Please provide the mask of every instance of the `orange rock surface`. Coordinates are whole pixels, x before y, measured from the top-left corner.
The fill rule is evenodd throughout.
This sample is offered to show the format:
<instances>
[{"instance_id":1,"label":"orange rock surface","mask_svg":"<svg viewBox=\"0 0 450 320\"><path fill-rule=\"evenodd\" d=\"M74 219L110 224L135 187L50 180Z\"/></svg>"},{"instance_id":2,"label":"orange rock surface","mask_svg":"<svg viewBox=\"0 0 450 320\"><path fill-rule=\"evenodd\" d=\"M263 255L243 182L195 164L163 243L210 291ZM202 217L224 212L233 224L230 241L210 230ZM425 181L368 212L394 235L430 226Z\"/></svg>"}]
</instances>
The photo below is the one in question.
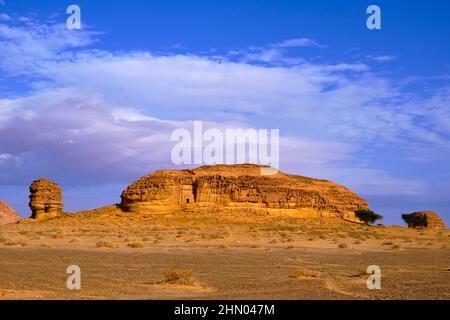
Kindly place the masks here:
<instances>
[{"instance_id":1,"label":"orange rock surface","mask_svg":"<svg viewBox=\"0 0 450 320\"><path fill-rule=\"evenodd\" d=\"M33 182L30 187L30 199L29 206L32 211L32 218L36 219L47 218L51 218L56 216L62 212L63 206L62 195L61 188L55 183L49 180L44 179L40 179Z\"/></svg>"},{"instance_id":2,"label":"orange rock surface","mask_svg":"<svg viewBox=\"0 0 450 320\"><path fill-rule=\"evenodd\" d=\"M275 213L288 213L306 216L326 216L357 220L354 215L355 210L368 208L367 202L350 190L334 182L309 178L301 176L288 174L279 171L272 175L261 175L262 170L267 169L261 166L248 164L241 165L226 165L204 166L190 170L161 170L143 177L129 186L122 194L120 207L125 211L132 212L154 212L186 207L191 208L209 207L245 210L253 210L257 212L268 214Z\"/></svg>"},{"instance_id":3,"label":"orange rock surface","mask_svg":"<svg viewBox=\"0 0 450 320\"><path fill-rule=\"evenodd\" d=\"M0 225L2 225L18 221L20 220L20 218L17 212L11 207L3 201L0 200Z\"/></svg>"}]
</instances>

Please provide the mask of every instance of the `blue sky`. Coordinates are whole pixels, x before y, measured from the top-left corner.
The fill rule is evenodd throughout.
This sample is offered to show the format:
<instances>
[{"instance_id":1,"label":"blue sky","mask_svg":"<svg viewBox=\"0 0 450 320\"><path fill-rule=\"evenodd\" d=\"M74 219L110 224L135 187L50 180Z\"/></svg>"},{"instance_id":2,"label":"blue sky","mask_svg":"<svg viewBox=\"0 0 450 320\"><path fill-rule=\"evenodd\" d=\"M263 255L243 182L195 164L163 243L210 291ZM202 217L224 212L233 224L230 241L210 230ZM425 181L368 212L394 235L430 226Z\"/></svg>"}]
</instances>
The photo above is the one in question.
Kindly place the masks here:
<instances>
[{"instance_id":1,"label":"blue sky","mask_svg":"<svg viewBox=\"0 0 450 320\"><path fill-rule=\"evenodd\" d=\"M0 1L0 196L27 217L28 186L33 179L43 177L54 179L63 186L66 210L75 211L117 202L122 189L137 178L159 168L173 168L170 158L170 134L175 128L191 126L193 120L202 120L214 127L279 128L281 137L281 170L336 181L349 187L368 200L371 208L385 216L386 224L401 224L400 214L420 210L435 210L450 223L450 57L450 25L448 1L305 1L120 1ZM66 9L71 3L81 6L82 30L65 29ZM366 7L371 4L380 5L382 15L382 30L366 29Z\"/></svg>"}]
</instances>

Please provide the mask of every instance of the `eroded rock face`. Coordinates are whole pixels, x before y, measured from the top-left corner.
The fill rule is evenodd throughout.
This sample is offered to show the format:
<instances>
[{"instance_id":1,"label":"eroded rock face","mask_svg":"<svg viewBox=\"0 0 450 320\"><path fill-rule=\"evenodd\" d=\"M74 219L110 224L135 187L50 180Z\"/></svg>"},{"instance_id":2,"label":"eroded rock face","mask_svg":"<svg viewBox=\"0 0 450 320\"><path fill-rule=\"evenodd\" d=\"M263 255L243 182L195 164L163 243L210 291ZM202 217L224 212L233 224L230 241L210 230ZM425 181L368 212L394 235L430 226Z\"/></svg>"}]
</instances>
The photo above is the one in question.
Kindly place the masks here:
<instances>
[{"instance_id":1,"label":"eroded rock face","mask_svg":"<svg viewBox=\"0 0 450 320\"><path fill-rule=\"evenodd\" d=\"M308 216L314 215L339 217L354 220L354 211L360 209L368 209L367 202L348 189L338 184L328 181L287 174L280 172L273 175L261 175L261 166L253 165L218 165L214 166L205 166L190 170L162 170L141 178L126 189L122 194L121 208L126 211L135 212L155 211L169 208L219 206L230 208L264 208L268 213L275 212L294 212Z\"/></svg>"},{"instance_id":2,"label":"eroded rock face","mask_svg":"<svg viewBox=\"0 0 450 320\"><path fill-rule=\"evenodd\" d=\"M0 225L2 225L15 222L20 220L20 217L16 211L6 203L5 202L0 200Z\"/></svg>"},{"instance_id":3,"label":"eroded rock face","mask_svg":"<svg viewBox=\"0 0 450 320\"><path fill-rule=\"evenodd\" d=\"M32 218L38 219L55 217L62 212L63 206L61 188L55 183L49 180L44 179L40 179L33 182L30 187L30 199L29 206L32 211Z\"/></svg>"},{"instance_id":4,"label":"eroded rock face","mask_svg":"<svg viewBox=\"0 0 450 320\"><path fill-rule=\"evenodd\" d=\"M433 229L448 229L445 223L440 217L437 213L430 211L421 211L419 212L415 212L411 214L406 214L402 216L407 223L409 228L416 228L421 227Z\"/></svg>"}]
</instances>

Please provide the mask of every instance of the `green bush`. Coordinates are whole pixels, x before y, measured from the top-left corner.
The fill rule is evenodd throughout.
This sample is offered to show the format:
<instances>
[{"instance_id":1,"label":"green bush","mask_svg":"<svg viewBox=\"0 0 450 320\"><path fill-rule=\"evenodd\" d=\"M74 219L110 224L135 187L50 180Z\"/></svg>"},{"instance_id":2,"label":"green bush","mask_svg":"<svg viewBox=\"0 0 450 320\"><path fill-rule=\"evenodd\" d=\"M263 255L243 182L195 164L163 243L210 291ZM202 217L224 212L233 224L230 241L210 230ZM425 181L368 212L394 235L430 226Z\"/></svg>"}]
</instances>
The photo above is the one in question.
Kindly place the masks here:
<instances>
[{"instance_id":1,"label":"green bush","mask_svg":"<svg viewBox=\"0 0 450 320\"><path fill-rule=\"evenodd\" d=\"M402 218L409 227L415 227L413 228L421 227L425 227L427 226L427 222L425 216L421 215L417 215L416 213L411 213L413 214L402 214Z\"/></svg>"},{"instance_id":2,"label":"green bush","mask_svg":"<svg viewBox=\"0 0 450 320\"><path fill-rule=\"evenodd\" d=\"M377 214L371 210L356 210L355 213L358 218L367 224L373 224L375 221L384 219L383 218L383 216Z\"/></svg>"}]
</instances>

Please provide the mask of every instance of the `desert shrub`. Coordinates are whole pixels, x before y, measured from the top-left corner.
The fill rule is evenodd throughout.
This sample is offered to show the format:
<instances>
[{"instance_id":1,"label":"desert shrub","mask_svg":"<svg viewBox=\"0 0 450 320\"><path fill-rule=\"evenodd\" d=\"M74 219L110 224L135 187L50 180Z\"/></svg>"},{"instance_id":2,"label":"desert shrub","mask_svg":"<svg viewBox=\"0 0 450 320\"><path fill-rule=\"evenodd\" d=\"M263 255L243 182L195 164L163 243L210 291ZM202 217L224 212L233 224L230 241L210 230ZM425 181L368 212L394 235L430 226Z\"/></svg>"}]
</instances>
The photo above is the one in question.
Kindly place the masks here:
<instances>
[{"instance_id":1,"label":"desert shrub","mask_svg":"<svg viewBox=\"0 0 450 320\"><path fill-rule=\"evenodd\" d=\"M10 246L27 246L27 243L23 241L8 241L4 243L5 245Z\"/></svg>"},{"instance_id":2,"label":"desert shrub","mask_svg":"<svg viewBox=\"0 0 450 320\"><path fill-rule=\"evenodd\" d=\"M131 242L133 243L129 243L128 246L132 248L144 248L144 244L139 242Z\"/></svg>"},{"instance_id":3,"label":"desert shrub","mask_svg":"<svg viewBox=\"0 0 450 320\"><path fill-rule=\"evenodd\" d=\"M100 241L96 243L96 247L99 248L114 248L114 245L108 242L104 241Z\"/></svg>"},{"instance_id":4,"label":"desert shrub","mask_svg":"<svg viewBox=\"0 0 450 320\"><path fill-rule=\"evenodd\" d=\"M291 278L295 279L310 278L318 278L320 275L320 273L316 271L307 269L302 267L294 270L294 271L290 277Z\"/></svg>"},{"instance_id":5,"label":"desert shrub","mask_svg":"<svg viewBox=\"0 0 450 320\"><path fill-rule=\"evenodd\" d=\"M163 278L157 283L164 284L170 284L187 285L191 285L195 284L195 278L193 272L190 270L186 270L174 268L170 268L163 271Z\"/></svg>"},{"instance_id":6,"label":"desert shrub","mask_svg":"<svg viewBox=\"0 0 450 320\"><path fill-rule=\"evenodd\" d=\"M363 279L364 278L365 278L370 275L367 271L366 269L360 269L358 272L358 276Z\"/></svg>"},{"instance_id":7,"label":"desert shrub","mask_svg":"<svg viewBox=\"0 0 450 320\"><path fill-rule=\"evenodd\" d=\"M396 250L400 249L400 245L396 244L394 244L391 248L391 249Z\"/></svg>"},{"instance_id":8,"label":"desert shrub","mask_svg":"<svg viewBox=\"0 0 450 320\"><path fill-rule=\"evenodd\" d=\"M377 214L371 210L356 210L355 213L357 217L368 225L373 223L378 220L382 220L383 218L382 216Z\"/></svg>"},{"instance_id":9,"label":"desert shrub","mask_svg":"<svg viewBox=\"0 0 450 320\"><path fill-rule=\"evenodd\" d=\"M411 214L402 214L401 216L402 218L409 227L413 227L415 228L422 227L426 227L427 225L426 219L425 216L423 216L417 215L413 213Z\"/></svg>"},{"instance_id":10,"label":"desert shrub","mask_svg":"<svg viewBox=\"0 0 450 320\"><path fill-rule=\"evenodd\" d=\"M338 248L344 249L342 248L346 248L349 246L345 243L340 243L338 246Z\"/></svg>"}]
</instances>

